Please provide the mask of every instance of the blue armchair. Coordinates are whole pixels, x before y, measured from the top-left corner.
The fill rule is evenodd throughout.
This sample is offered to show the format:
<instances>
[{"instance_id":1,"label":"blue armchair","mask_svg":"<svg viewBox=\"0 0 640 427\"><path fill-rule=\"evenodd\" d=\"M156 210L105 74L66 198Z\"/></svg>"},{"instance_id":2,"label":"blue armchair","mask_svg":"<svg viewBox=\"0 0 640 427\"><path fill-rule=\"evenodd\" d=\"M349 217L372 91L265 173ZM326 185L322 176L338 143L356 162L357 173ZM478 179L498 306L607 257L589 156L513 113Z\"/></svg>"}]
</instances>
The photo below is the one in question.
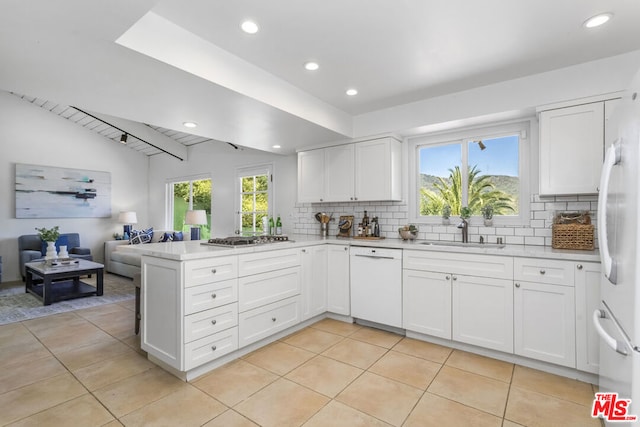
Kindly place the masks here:
<instances>
[{"instance_id":1,"label":"blue armchair","mask_svg":"<svg viewBox=\"0 0 640 427\"><path fill-rule=\"evenodd\" d=\"M23 281L25 280L26 271L25 270L25 263L33 261L44 257L44 249L43 242L39 236L35 235L25 235L19 236L18 242L20 270ZM66 245L70 258L78 258L92 261L93 259L89 248L84 248L80 246L80 239L78 233L67 233L61 234L55 246Z\"/></svg>"}]
</instances>

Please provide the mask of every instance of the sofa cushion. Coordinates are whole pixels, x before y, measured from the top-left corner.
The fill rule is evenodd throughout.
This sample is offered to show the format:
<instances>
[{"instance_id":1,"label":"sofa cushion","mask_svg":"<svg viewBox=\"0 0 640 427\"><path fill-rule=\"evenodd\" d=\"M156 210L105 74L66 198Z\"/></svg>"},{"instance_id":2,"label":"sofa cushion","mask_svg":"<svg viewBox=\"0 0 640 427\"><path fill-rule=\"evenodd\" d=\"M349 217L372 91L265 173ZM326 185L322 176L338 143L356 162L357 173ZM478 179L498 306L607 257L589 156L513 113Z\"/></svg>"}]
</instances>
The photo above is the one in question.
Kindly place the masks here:
<instances>
[{"instance_id":1,"label":"sofa cushion","mask_svg":"<svg viewBox=\"0 0 640 427\"><path fill-rule=\"evenodd\" d=\"M137 244L150 243L153 237L153 227L142 230L132 230L131 233L130 244Z\"/></svg>"},{"instance_id":2,"label":"sofa cushion","mask_svg":"<svg viewBox=\"0 0 640 427\"><path fill-rule=\"evenodd\" d=\"M160 242L168 242L173 240L173 237L174 233L166 232L164 233L162 233L162 235L159 241Z\"/></svg>"},{"instance_id":3,"label":"sofa cushion","mask_svg":"<svg viewBox=\"0 0 640 427\"><path fill-rule=\"evenodd\" d=\"M183 241L184 239L183 232L181 231L177 232L174 232L173 235L173 241Z\"/></svg>"},{"instance_id":4,"label":"sofa cushion","mask_svg":"<svg viewBox=\"0 0 640 427\"><path fill-rule=\"evenodd\" d=\"M111 261L136 266L141 266L141 256L139 253L122 250L116 250L111 253Z\"/></svg>"}]
</instances>

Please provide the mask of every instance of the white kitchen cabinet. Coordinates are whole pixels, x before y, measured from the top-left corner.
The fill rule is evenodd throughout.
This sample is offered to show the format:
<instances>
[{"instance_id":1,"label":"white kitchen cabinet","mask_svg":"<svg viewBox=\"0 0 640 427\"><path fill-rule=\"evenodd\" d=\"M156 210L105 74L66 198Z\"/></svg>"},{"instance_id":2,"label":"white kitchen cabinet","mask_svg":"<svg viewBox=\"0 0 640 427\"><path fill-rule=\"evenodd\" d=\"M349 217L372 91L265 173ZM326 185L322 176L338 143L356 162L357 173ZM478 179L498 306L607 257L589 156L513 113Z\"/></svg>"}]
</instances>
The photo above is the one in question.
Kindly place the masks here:
<instances>
[{"instance_id":1,"label":"white kitchen cabinet","mask_svg":"<svg viewBox=\"0 0 640 427\"><path fill-rule=\"evenodd\" d=\"M618 99L612 99L595 102L589 102L578 105L551 109L540 112L540 195L573 194L597 194L601 167L603 162L606 124L610 113Z\"/></svg>"},{"instance_id":2,"label":"white kitchen cabinet","mask_svg":"<svg viewBox=\"0 0 640 427\"><path fill-rule=\"evenodd\" d=\"M297 180L298 186L298 202L302 203L309 202L322 202L324 197L324 178L325 174L324 149L298 152L298 168L297 172L298 176Z\"/></svg>"},{"instance_id":3,"label":"white kitchen cabinet","mask_svg":"<svg viewBox=\"0 0 640 427\"><path fill-rule=\"evenodd\" d=\"M318 245L300 249L301 255L302 285L302 321L303 321L326 312L327 308L327 245Z\"/></svg>"},{"instance_id":4,"label":"white kitchen cabinet","mask_svg":"<svg viewBox=\"0 0 640 427\"><path fill-rule=\"evenodd\" d=\"M337 314L348 316L350 315L350 276L349 245L327 245L327 311Z\"/></svg>"},{"instance_id":5,"label":"white kitchen cabinet","mask_svg":"<svg viewBox=\"0 0 640 427\"><path fill-rule=\"evenodd\" d=\"M602 276L600 263L590 262L585 262L581 263L574 263L576 271L575 278L575 302L576 324L576 369L593 373L598 373L599 365L599 337L593 324L592 317L595 310L599 308L600 296L600 281Z\"/></svg>"},{"instance_id":6,"label":"white kitchen cabinet","mask_svg":"<svg viewBox=\"0 0 640 427\"><path fill-rule=\"evenodd\" d=\"M412 270L404 269L403 274L403 329L447 339L452 339L451 316L451 274Z\"/></svg>"},{"instance_id":7,"label":"white kitchen cabinet","mask_svg":"<svg viewBox=\"0 0 640 427\"><path fill-rule=\"evenodd\" d=\"M509 353L513 352L513 288L511 280L452 274L452 336L454 340Z\"/></svg>"},{"instance_id":8,"label":"white kitchen cabinet","mask_svg":"<svg viewBox=\"0 0 640 427\"><path fill-rule=\"evenodd\" d=\"M212 258L203 260L179 261L147 256L142 256L142 299L141 304L142 316L141 347L150 355L179 371L185 372L238 349L237 307L238 291L237 281L238 265L236 256Z\"/></svg>"},{"instance_id":9,"label":"white kitchen cabinet","mask_svg":"<svg viewBox=\"0 0 640 427\"><path fill-rule=\"evenodd\" d=\"M515 354L574 368L576 367L575 325L574 262L539 259L516 258L514 272L514 326ZM534 271L537 271L537 277L532 277ZM551 275L552 270L555 274Z\"/></svg>"},{"instance_id":10,"label":"white kitchen cabinet","mask_svg":"<svg viewBox=\"0 0 640 427\"><path fill-rule=\"evenodd\" d=\"M400 173L401 163L401 143L393 138L388 137L355 144L355 198L359 201L401 200L401 177Z\"/></svg>"},{"instance_id":11,"label":"white kitchen cabinet","mask_svg":"<svg viewBox=\"0 0 640 427\"><path fill-rule=\"evenodd\" d=\"M298 152L298 202L335 202L358 201L384 201L401 200L401 142L391 136L372 140L345 144L331 147Z\"/></svg>"},{"instance_id":12,"label":"white kitchen cabinet","mask_svg":"<svg viewBox=\"0 0 640 427\"><path fill-rule=\"evenodd\" d=\"M338 202L355 200L354 171L354 144L345 144L324 149L325 155L324 191L323 202Z\"/></svg>"}]
</instances>

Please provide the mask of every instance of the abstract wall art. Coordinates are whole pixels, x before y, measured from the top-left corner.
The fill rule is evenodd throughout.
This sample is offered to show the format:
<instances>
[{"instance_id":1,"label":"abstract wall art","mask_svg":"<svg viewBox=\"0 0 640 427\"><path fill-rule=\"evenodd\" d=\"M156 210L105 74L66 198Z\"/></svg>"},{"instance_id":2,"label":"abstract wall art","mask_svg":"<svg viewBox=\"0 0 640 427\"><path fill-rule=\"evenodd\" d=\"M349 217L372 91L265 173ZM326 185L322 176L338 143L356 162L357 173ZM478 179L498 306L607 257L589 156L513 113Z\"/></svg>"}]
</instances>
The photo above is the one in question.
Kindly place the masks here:
<instances>
[{"instance_id":1,"label":"abstract wall art","mask_svg":"<svg viewBox=\"0 0 640 427\"><path fill-rule=\"evenodd\" d=\"M15 179L16 218L69 218L98 217L103 218L111 216L111 176L109 172L62 168L57 167L23 164L16 164Z\"/></svg>"}]
</instances>

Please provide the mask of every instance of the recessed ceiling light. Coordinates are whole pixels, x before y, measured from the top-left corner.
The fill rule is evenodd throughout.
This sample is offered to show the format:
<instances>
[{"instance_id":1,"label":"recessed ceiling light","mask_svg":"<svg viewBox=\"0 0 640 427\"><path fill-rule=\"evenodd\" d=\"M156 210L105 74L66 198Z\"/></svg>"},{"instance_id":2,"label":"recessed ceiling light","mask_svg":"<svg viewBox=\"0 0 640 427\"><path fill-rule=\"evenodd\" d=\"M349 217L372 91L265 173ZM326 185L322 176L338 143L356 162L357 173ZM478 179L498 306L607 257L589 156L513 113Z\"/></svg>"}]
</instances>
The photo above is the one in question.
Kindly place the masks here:
<instances>
[{"instance_id":1,"label":"recessed ceiling light","mask_svg":"<svg viewBox=\"0 0 640 427\"><path fill-rule=\"evenodd\" d=\"M314 71L319 69L319 64L315 62L313 62L309 61L311 62L306 62L304 65L305 69L310 71Z\"/></svg>"},{"instance_id":2,"label":"recessed ceiling light","mask_svg":"<svg viewBox=\"0 0 640 427\"><path fill-rule=\"evenodd\" d=\"M281 146L279 145L273 145L272 148L277 149L281 148Z\"/></svg>"},{"instance_id":3,"label":"recessed ceiling light","mask_svg":"<svg viewBox=\"0 0 640 427\"><path fill-rule=\"evenodd\" d=\"M241 23L241 29L245 32L249 34L253 34L258 33L259 29L258 25L254 22L250 20L247 20Z\"/></svg>"},{"instance_id":4,"label":"recessed ceiling light","mask_svg":"<svg viewBox=\"0 0 640 427\"><path fill-rule=\"evenodd\" d=\"M192 122L186 121L188 122L183 122L183 126L184 126L188 128L193 128L197 127L197 123L193 122Z\"/></svg>"},{"instance_id":5,"label":"recessed ceiling light","mask_svg":"<svg viewBox=\"0 0 640 427\"><path fill-rule=\"evenodd\" d=\"M583 25L587 28L592 28L600 26L604 24L610 20L612 18L613 14L608 12L604 13L593 16L586 20Z\"/></svg>"},{"instance_id":6,"label":"recessed ceiling light","mask_svg":"<svg viewBox=\"0 0 640 427\"><path fill-rule=\"evenodd\" d=\"M346 93L349 96L354 96L358 94L358 91L356 89L352 88L351 88L347 90Z\"/></svg>"}]
</instances>

